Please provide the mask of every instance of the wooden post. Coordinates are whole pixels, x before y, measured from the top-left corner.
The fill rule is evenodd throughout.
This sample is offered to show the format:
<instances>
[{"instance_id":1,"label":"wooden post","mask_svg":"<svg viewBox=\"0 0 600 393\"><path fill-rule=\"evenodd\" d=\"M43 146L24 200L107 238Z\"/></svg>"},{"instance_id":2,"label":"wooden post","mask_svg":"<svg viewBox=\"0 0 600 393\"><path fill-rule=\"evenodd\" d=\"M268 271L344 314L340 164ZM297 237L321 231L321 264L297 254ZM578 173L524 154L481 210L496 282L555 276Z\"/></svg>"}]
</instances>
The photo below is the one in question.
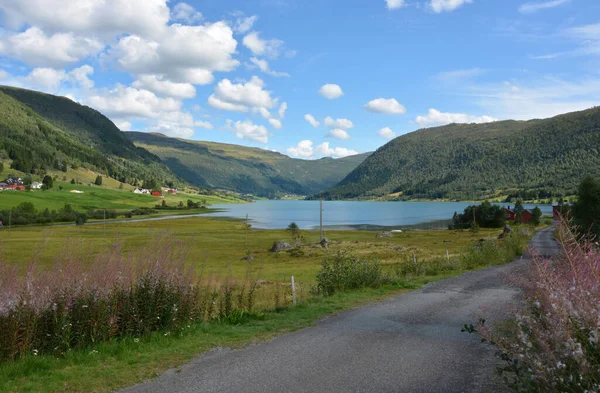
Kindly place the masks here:
<instances>
[{"instance_id":1,"label":"wooden post","mask_svg":"<svg viewBox=\"0 0 600 393\"><path fill-rule=\"evenodd\" d=\"M9 211L9 237L11 234L11 225L12 211Z\"/></svg>"},{"instance_id":2,"label":"wooden post","mask_svg":"<svg viewBox=\"0 0 600 393\"><path fill-rule=\"evenodd\" d=\"M248 214L246 214L246 219L245 223L246 228L245 235L245 247L247 247L248 230Z\"/></svg>"},{"instance_id":3,"label":"wooden post","mask_svg":"<svg viewBox=\"0 0 600 393\"><path fill-rule=\"evenodd\" d=\"M446 250L447 261L449 262L450 261L449 254L448 250Z\"/></svg>"},{"instance_id":4,"label":"wooden post","mask_svg":"<svg viewBox=\"0 0 600 393\"><path fill-rule=\"evenodd\" d=\"M323 239L323 201L324 200L320 199L320 240L322 243Z\"/></svg>"},{"instance_id":5,"label":"wooden post","mask_svg":"<svg viewBox=\"0 0 600 393\"><path fill-rule=\"evenodd\" d=\"M413 261L416 266L417 263L416 258L416 254L413 254Z\"/></svg>"},{"instance_id":6,"label":"wooden post","mask_svg":"<svg viewBox=\"0 0 600 393\"><path fill-rule=\"evenodd\" d=\"M104 209L103 215L104 213L103 221L104 237L105 240L106 238L106 209Z\"/></svg>"},{"instance_id":7,"label":"wooden post","mask_svg":"<svg viewBox=\"0 0 600 393\"><path fill-rule=\"evenodd\" d=\"M295 285L294 276L291 276L291 280L292 296L292 302L295 307L297 302L296 299L296 294Z\"/></svg>"}]
</instances>

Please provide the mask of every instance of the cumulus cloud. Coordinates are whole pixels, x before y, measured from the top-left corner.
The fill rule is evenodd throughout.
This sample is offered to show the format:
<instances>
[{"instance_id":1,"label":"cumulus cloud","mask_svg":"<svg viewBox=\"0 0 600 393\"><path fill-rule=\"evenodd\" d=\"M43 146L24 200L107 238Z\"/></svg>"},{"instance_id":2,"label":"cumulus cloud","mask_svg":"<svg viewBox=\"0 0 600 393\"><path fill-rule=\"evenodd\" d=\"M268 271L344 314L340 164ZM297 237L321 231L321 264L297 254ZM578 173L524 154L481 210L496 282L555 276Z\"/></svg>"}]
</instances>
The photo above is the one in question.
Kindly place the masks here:
<instances>
[{"instance_id":1,"label":"cumulus cloud","mask_svg":"<svg viewBox=\"0 0 600 393\"><path fill-rule=\"evenodd\" d=\"M198 22L202 20L203 16L200 12L196 11L194 7L186 3L181 2L175 5L171 11L171 20L176 21L184 22L189 24L193 24Z\"/></svg>"},{"instance_id":2,"label":"cumulus cloud","mask_svg":"<svg viewBox=\"0 0 600 393\"><path fill-rule=\"evenodd\" d=\"M310 140L303 140L294 146L287 148L287 152L290 156L308 158L312 156L314 152L313 146L313 142Z\"/></svg>"},{"instance_id":3,"label":"cumulus cloud","mask_svg":"<svg viewBox=\"0 0 600 393\"><path fill-rule=\"evenodd\" d=\"M405 107L399 103L396 99L392 98L388 99L383 98L379 98L371 101L364 106L368 111L376 113L389 114L402 114L406 113Z\"/></svg>"},{"instance_id":4,"label":"cumulus cloud","mask_svg":"<svg viewBox=\"0 0 600 393\"><path fill-rule=\"evenodd\" d=\"M239 121L234 122L228 119L226 123L227 128L235 132L236 137L247 140L266 144L269 140L269 134L267 130L264 126L260 125L254 125L251 120Z\"/></svg>"},{"instance_id":5,"label":"cumulus cloud","mask_svg":"<svg viewBox=\"0 0 600 393\"><path fill-rule=\"evenodd\" d=\"M131 117L150 118L159 118L163 114L173 112L179 112L181 108L181 102L172 98L160 98L150 91L117 84L115 88L102 92L97 92L88 97L87 101L91 106L110 117L123 118Z\"/></svg>"},{"instance_id":6,"label":"cumulus cloud","mask_svg":"<svg viewBox=\"0 0 600 393\"><path fill-rule=\"evenodd\" d=\"M304 117L305 120L312 126L316 128L318 128L320 125L319 121L318 121L310 114L305 114Z\"/></svg>"},{"instance_id":7,"label":"cumulus cloud","mask_svg":"<svg viewBox=\"0 0 600 393\"><path fill-rule=\"evenodd\" d=\"M560 6L569 2L571 0L550 0L552 1L532 2L522 4L519 8L519 12L525 14L534 13L543 10L553 8Z\"/></svg>"},{"instance_id":8,"label":"cumulus cloud","mask_svg":"<svg viewBox=\"0 0 600 393\"><path fill-rule=\"evenodd\" d=\"M436 13L449 12L453 11L458 8L465 4L473 3L473 0L431 0L428 4L431 9Z\"/></svg>"},{"instance_id":9,"label":"cumulus cloud","mask_svg":"<svg viewBox=\"0 0 600 393\"><path fill-rule=\"evenodd\" d=\"M255 56L265 56L272 59L279 57L284 46L284 42L280 40L276 39L266 40L262 39L259 32L251 32L243 38L243 45L247 47Z\"/></svg>"},{"instance_id":10,"label":"cumulus cloud","mask_svg":"<svg viewBox=\"0 0 600 393\"><path fill-rule=\"evenodd\" d=\"M385 0L387 9L392 10L399 9L404 7L407 6L406 1L404 0Z\"/></svg>"},{"instance_id":11,"label":"cumulus cloud","mask_svg":"<svg viewBox=\"0 0 600 393\"><path fill-rule=\"evenodd\" d=\"M358 154L357 151L345 148L338 147L334 148L330 147L329 142L324 142L317 146L315 150L316 154L324 156L330 156L336 158L341 158L349 156Z\"/></svg>"},{"instance_id":12,"label":"cumulus cloud","mask_svg":"<svg viewBox=\"0 0 600 393\"><path fill-rule=\"evenodd\" d=\"M133 82L132 86L136 88L148 90L157 94L181 99L192 98L196 96L196 89L191 83L177 83L162 79L160 76L154 75L141 75L137 80Z\"/></svg>"},{"instance_id":13,"label":"cumulus cloud","mask_svg":"<svg viewBox=\"0 0 600 393\"><path fill-rule=\"evenodd\" d=\"M454 123L485 123L497 121L496 118L489 116L475 116L462 113L445 113L435 109L429 109L427 116L417 116L415 123L423 127L427 127L443 125Z\"/></svg>"},{"instance_id":14,"label":"cumulus cloud","mask_svg":"<svg viewBox=\"0 0 600 393\"><path fill-rule=\"evenodd\" d=\"M61 85L64 81L68 80L68 74L63 70L57 70L50 68L34 68L24 80L28 86L33 86L38 87L45 91L56 91Z\"/></svg>"},{"instance_id":15,"label":"cumulus cloud","mask_svg":"<svg viewBox=\"0 0 600 393\"><path fill-rule=\"evenodd\" d=\"M128 121L118 120L114 120L113 123L122 131L131 131L132 129L132 123Z\"/></svg>"},{"instance_id":16,"label":"cumulus cloud","mask_svg":"<svg viewBox=\"0 0 600 393\"><path fill-rule=\"evenodd\" d=\"M271 118L268 120L272 127L276 129L281 129L282 127L282 123L279 119Z\"/></svg>"},{"instance_id":17,"label":"cumulus cloud","mask_svg":"<svg viewBox=\"0 0 600 393\"><path fill-rule=\"evenodd\" d=\"M315 158L319 156L326 156L338 158L346 157L352 155L358 154L357 151L345 148L338 147L334 148L330 147L329 142L325 142L315 147L313 141L309 140L303 140L294 146L288 148L287 152L290 156L306 158Z\"/></svg>"},{"instance_id":18,"label":"cumulus cloud","mask_svg":"<svg viewBox=\"0 0 600 393\"><path fill-rule=\"evenodd\" d=\"M378 131L378 135L385 139L389 139L388 140L392 139L396 137L396 133L390 128L388 127L384 127L386 128L383 128Z\"/></svg>"},{"instance_id":19,"label":"cumulus cloud","mask_svg":"<svg viewBox=\"0 0 600 393\"><path fill-rule=\"evenodd\" d=\"M287 111L288 107L287 103L286 102L282 102L278 111L279 118L282 119L285 117L285 112Z\"/></svg>"},{"instance_id":20,"label":"cumulus cloud","mask_svg":"<svg viewBox=\"0 0 600 393\"><path fill-rule=\"evenodd\" d=\"M250 60L253 68L258 68L261 72L277 77L290 77L289 73L283 72L278 72L270 69L270 65L269 65L268 61L254 57L253 56Z\"/></svg>"},{"instance_id":21,"label":"cumulus cloud","mask_svg":"<svg viewBox=\"0 0 600 393\"><path fill-rule=\"evenodd\" d=\"M350 136L348 132L342 129L333 129L328 132L327 136L337 139L341 140L345 140L350 139Z\"/></svg>"},{"instance_id":22,"label":"cumulus cloud","mask_svg":"<svg viewBox=\"0 0 600 393\"><path fill-rule=\"evenodd\" d=\"M103 48L103 44L96 40L78 37L75 36L71 33L57 33L49 36L40 29L36 27L32 27L21 33L9 35L5 38L0 40L0 53L19 60L31 66L43 66L56 68L60 68L79 61L99 51Z\"/></svg>"},{"instance_id":23,"label":"cumulus cloud","mask_svg":"<svg viewBox=\"0 0 600 393\"><path fill-rule=\"evenodd\" d=\"M17 30L24 26L36 26L45 31L52 32L61 32L68 31L77 34L90 37L104 37L108 39L124 33L155 37L160 37L170 18L170 12L166 0L82 0L70 2L67 7L64 0L5 0L0 3L0 8L5 16L4 25L10 29Z\"/></svg>"},{"instance_id":24,"label":"cumulus cloud","mask_svg":"<svg viewBox=\"0 0 600 393\"><path fill-rule=\"evenodd\" d=\"M269 91L264 90L265 84L260 78L253 76L250 81L243 83L233 83L228 79L224 79L218 83L213 93L209 98L208 102L211 107L218 109L230 111L247 112L251 109L257 111L261 111L261 107L265 110L273 108L278 101L272 98Z\"/></svg>"},{"instance_id":25,"label":"cumulus cloud","mask_svg":"<svg viewBox=\"0 0 600 393\"><path fill-rule=\"evenodd\" d=\"M5 83L25 88L33 89L55 94L60 93L65 96L64 91L67 86L78 89L89 90L94 87L94 81L88 77L94 73L94 68L88 65L84 65L68 72L64 70L58 70L53 68L41 67L32 69L28 75L19 77L14 77L5 71L0 71L0 77ZM72 95L69 98L76 101Z\"/></svg>"},{"instance_id":26,"label":"cumulus cloud","mask_svg":"<svg viewBox=\"0 0 600 393\"><path fill-rule=\"evenodd\" d=\"M343 96L343 92L340 86L336 84L324 84L319 90L319 94L324 97L331 100L336 99L342 96Z\"/></svg>"},{"instance_id":27,"label":"cumulus cloud","mask_svg":"<svg viewBox=\"0 0 600 393\"><path fill-rule=\"evenodd\" d=\"M213 80L212 72L219 71L226 72L234 70L239 64L238 60L233 59L237 46L237 42L233 37L233 31L224 21L198 26L187 26L176 24L169 26L161 37L156 40L147 39L140 36L131 35L121 38L116 45L112 47L105 57L105 61L114 61L120 69L133 74L152 74L163 75L166 79L176 82L184 82L196 84L211 84Z\"/></svg>"},{"instance_id":28,"label":"cumulus cloud","mask_svg":"<svg viewBox=\"0 0 600 393\"><path fill-rule=\"evenodd\" d=\"M333 118L329 116L325 118L324 123L327 127L334 129L336 128L340 129L344 129L344 130L353 128L354 126L353 122L348 119L343 118L339 119L333 119Z\"/></svg>"}]
</instances>

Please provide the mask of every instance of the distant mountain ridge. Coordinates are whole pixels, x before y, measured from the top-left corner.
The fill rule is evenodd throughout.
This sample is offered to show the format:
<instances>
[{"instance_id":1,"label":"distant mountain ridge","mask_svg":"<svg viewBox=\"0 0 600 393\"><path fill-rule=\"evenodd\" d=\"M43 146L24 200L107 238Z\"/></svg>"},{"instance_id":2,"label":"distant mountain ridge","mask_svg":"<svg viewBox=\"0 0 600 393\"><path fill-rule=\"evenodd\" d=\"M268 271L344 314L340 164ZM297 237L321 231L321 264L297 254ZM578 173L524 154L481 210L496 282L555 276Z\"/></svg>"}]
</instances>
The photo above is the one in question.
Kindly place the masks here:
<instances>
[{"instance_id":1,"label":"distant mountain ridge","mask_svg":"<svg viewBox=\"0 0 600 393\"><path fill-rule=\"evenodd\" d=\"M490 198L500 194L520 193L545 197L572 194L581 180L586 175L600 176L600 106L591 109L562 115L547 119L524 121L500 121L483 124L456 124L420 130L398 137L377 150L338 184L327 191L314 196L330 199L369 199L373 198L428 199L481 199Z\"/></svg>"},{"instance_id":2,"label":"distant mountain ridge","mask_svg":"<svg viewBox=\"0 0 600 393\"><path fill-rule=\"evenodd\" d=\"M137 145L160 157L171 170L183 179L198 186L236 191L264 197L280 197L286 194L307 195L319 192L335 185L364 160L370 153L362 154L339 159L325 158L317 160L304 160L291 158L282 154L262 149L220 143L195 141L172 138L157 133L127 132L125 134Z\"/></svg>"}]
</instances>

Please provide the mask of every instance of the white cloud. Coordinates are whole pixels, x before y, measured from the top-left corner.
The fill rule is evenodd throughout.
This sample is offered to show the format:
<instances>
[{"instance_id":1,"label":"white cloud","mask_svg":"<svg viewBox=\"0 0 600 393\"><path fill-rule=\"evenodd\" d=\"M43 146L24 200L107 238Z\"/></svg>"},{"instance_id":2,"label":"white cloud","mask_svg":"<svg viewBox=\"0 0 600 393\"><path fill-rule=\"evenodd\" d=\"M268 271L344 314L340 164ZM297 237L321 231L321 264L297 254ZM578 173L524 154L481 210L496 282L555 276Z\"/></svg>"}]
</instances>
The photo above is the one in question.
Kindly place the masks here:
<instances>
[{"instance_id":1,"label":"white cloud","mask_svg":"<svg viewBox=\"0 0 600 393\"><path fill-rule=\"evenodd\" d=\"M150 127L149 131L160 133L171 137L180 138L188 138L192 137L195 133L194 129L190 127L187 127L177 123L159 121L155 126Z\"/></svg>"},{"instance_id":2,"label":"white cloud","mask_svg":"<svg viewBox=\"0 0 600 393\"><path fill-rule=\"evenodd\" d=\"M354 150L339 147L331 148L329 142L324 142L315 148L315 153L322 156L329 156L337 158L341 158L349 156L358 154L358 152Z\"/></svg>"},{"instance_id":3,"label":"white cloud","mask_svg":"<svg viewBox=\"0 0 600 393\"><path fill-rule=\"evenodd\" d=\"M474 116L462 113L445 113L435 109L429 109L427 116L417 116L415 123L422 127L427 127L443 125L454 123L485 123L497 121L497 119L490 116Z\"/></svg>"},{"instance_id":4,"label":"white cloud","mask_svg":"<svg viewBox=\"0 0 600 393\"><path fill-rule=\"evenodd\" d=\"M319 90L319 94L324 97L331 100L336 99L342 96L343 96L343 92L340 86L336 84L324 84Z\"/></svg>"},{"instance_id":5,"label":"white cloud","mask_svg":"<svg viewBox=\"0 0 600 393\"><path fill-rule=\"evenodd\" d=\"M293 157L299 157L308 158L312 156L314 152L313 146L313 142L310 140L302 140L296 145L288 148L287 151L288 154Z\"/></svg>"},{"instance_id":6,"label":"white cloud","mask_svg":"<svg viewBox=\"0 0 600 393\"><path fill-rule=\"evenodd\" d=\"M339 147L331 148L329 142L325 142L315 147L313 141L309 140L301 140L298 144L287 149L287 153L292 157L313 158L327 156L338 158L346 157L352 155L358 154L357 151Z\"/></svg>"},{"instance_id":7,"label":"white cloud","mask_svg":"<svg viewBox=\"0 0 600 393\"><path fill-rule=\"evenodd\" d=\"M0 69L0 80L4 80L10 77L10 74L6 71L2 69Z\"/></svg>"},{"instance_id":8,"label":"white cloud","mask_svg":"<svg viewBox=\"0 0 600 393\"><path fill-rule=\"evenodd\" d=\"M32 27L21 33L10 35L0 41L0 53L19 60L31 66L37 66L59 68L79 61L99 51L104 47L98 40L76 37L71 33L57 33L50 36L46 35L42 30L36 27Z\"/></svg>"},{"instance_id":9,"label":"white cloud","mask_svg":"<svg viewBox=\"0 0 600 393\"><path fill-rule=\"evenodd\" d=\"M278 57L283 49L284 42L278 39L264 40L260 37L260 32L251 32L243 38L243 44L256 56L265 56L269 58L274 59Z\"/></svg>"},{"instance_id":10,"label":"white cloud","mask_svg":"<svg viewBox=\"0 0 600 393\"><path fill-rule=\"evenodd\" d=\"M276 105L277 101L271 97L270 92L263 89L265 85L260 78L253 76L251 80L245 83L233 83L228 79L224 79L218 83L213 93L209 98L208 104L214 108L231 111L246 112L252 109L258 111L262 110L259 108L268 109L272 108Z\"/></svg>"},{"instance_id":11,"label":"white cloud","mask_svg":"<svg viewBox=\"0 0 600 393\"><path fill-rule=\"evenodd\" d=\"M280 120L279 119L271 118L268 120L272 127L276 129L280 129L282 128L282 124Z\"/></svg>"},{"instance_id":12,"label":"white cloud","mask_svg":"<svg viewBox=\"0 0 600 393\"><path fill-rule=\"evenodd\" d=\"M73 87L88 90L94 88L94 83L89 77L94 71L93 67L88 65L84 65L68 72L64 70L60 70L42 67L32 69L28 76L12 78L7 81L10 84L26 88L43 91L55 94L61 92L67 83ZM5 79L11 76L6 72Z\"/></svg>"},{"instance_id":13,"label":"white cloud","mask_svg":"<svg viewBox=\"0 0 600 393\"><path fill-rule=\"evenodd\" d=\"M211 130L214 129L214 125L211 122L207 121L195 121L194 124L195 127L202 128L207 130Z\"/></svg>"},{"instance_id":14,"label":"white cloud","mask_svg":"<svg viewBox=\"0 0 600 393\"><path fill-rule=\"evenodd\" d=\"M113 123L122 131L131 131L132 129L132 123L128 121L117 120L113 120Z\"/></svg>"},{"instance_id":15,"label":"white cloud","mask_svg":"<svg viewBox=\"0 0 600 393\"><path fill-rule=\"evenodd\" d=\"M392 139L396 137L396 133L390 128L389 127L385 127L378 131L378 135L385 139L389 139L388 140Z\"/></svg>"},{"instance_id":16,"label":"white cloud","mask_svg":"<svg viewBox=\"0 0 600 393\"><path fill-rule=\"evenodd\" d=\"M266 128L261 125L257 125L253 124L250 120L242 121L236 121L234 124L231 120L227 120L226 124L229 129L233 130L238 138L262 143L266 144L269 140L269 134Z\"/></svg>"},{"instance_id":17,"label":"white cloud","mask_svg":"<svg viewBox=\"0 0 600 393\"><path fill-rule=\"evenodd\" d=\"M156 75L141 75L137 80L133 82L132 87L140 89L145 89L160 95L163 95L175 98L183 99L196 97L196 88L191 83L177 83L162 79L162 78Z\"/></svg>"},{"instance_id":18,"label":"white cloud","mask_svg":"<svg viewBox=\"0 0 600 393\"><path fill-rule=\"evenodd\" d=\"M350 129L354 127L354 124L348 119L343 118L339 119L333 119L332 117L328 116L329 117L325 118L324 123L327 127L334 129L336 128L341 129Z\"/></svg>"},{"instance_id":19,"label":"white cloud","mask_svg":"<svg viewBox=\"0 0 600 393\"><path fill-rule=\"evenodd\" d=\"M387 9L391 10L403 8L403 7L407 6L406 1L404 0L385 0Z\"/></svg>"},{"instance_id":20,"label":"white cloud","mask_svg":"<svg viewBox=\"0 0 600 393\"><path fill-rule=\"evenodd\" d=\"M53 92L58 90L62 83L68 80L68 74L63 70L57 70L50 68L34 68L24 80L27 86L30 86L40 88L41 90Z\"/></svg>"},{"instance_id":21,"label":"white cloud","mask_svg":"<svg viewBox=\"0 0 600 393\"><path fill-rule=\"evenodd\" d=\"M287 103L286 102L282 102L278 111L279 118L282 119L285 117L285 112L287 111L288 107Z\"/></svg>"},{"instance_id":22,"label":"white cloud","mask_svg":"<svg viewBox=\"0 0 600 393\"><path fill-rule=\"evenodd\" d=\"M550 0L552 1L532 2L522 4L519 8L519 12L524 14L533 13L543 10L552 8L560 6L570 1L571 0Z\"/></svg>"},{"instance_id":23,"label":"white cloud","mask_svg":"<svg viewBox=\"0 0 600 393\"><path fill-rule=\"evenodd\" d=\"M344 140L350 139L350 136L347 131L346 131L342 129L333 129L328 132L327 136L335 138L335 139Z\"/></svg>"},{"instance_id":24,"label":"white cloud","mask_svg":"<svg viewBox=\"0 0 600 393\"><path fill-rule=\"evenodd\" d=\"M289 73L283 72L278 72L270 69L270 67L268 61L254 57L253 56L250 60L253 65L251 68L257 67L261 71L264 73L277 77L290 77Z\"/></svg>"},{"instance_id":25,"label":"white cloud","mask_svg":"<svg viewBox=\"0 0 600 393\"><path fill-rule=\"evenodd\" d=\"M376 113L391 114L402 114L406 113L405 107L399 103L396 99L392 98L388 99L383 98L379 98L371 101L364 106L368 111Z\"/></svg>"},{"instance_id":26,"label":"white cloud","mask_svg":"<svg viewBox=\"0 0 600 393\"><path fill-rule=\"evenodd\" d=\"M200 26L187 26L176 24L169 26L158 40L151 40L138 36L132 35L121 38L105 57L105 61L115 61L119 68L133 74L152 74L163 75L165 79L175 82L186 82L196 84L208 84L213 82L212 72L217 71L227 72L236 69L240 62L232 57L236 52L237 42L233 37L233 33L230 27L224 22L211 23Z\"/></svg>"},{"instance_id":27,"label":"white cloud","mask_svg":"<svg viewBox=\"0 0 600 393\"><path fill-rule=\"evenodd\" d=\"M473 0L431 0L428 4L431 9L436 13L449 12L453 11L458 8L465 4L473 3Z\"/></svg>"},{"instance_id":28,"label":"white cloud","mask_svg":"<svg viewBox=\"0 0 600 393\"><path fill-rule=\"evenodd\" d=\"M72 80L76 84L86 89L92 89L94 86L94 81L88 77L94 73L94 68L88 65L84 65L80 67L75 69L74 69L69 73Z\"/></svg>"},{"instance_id":29,"label":"white cloud","mask_svg":"<svg viewBox=\"0 0 600 393\"><path fill-rule=\"evenodd\" d=\"M311 114L305 114L304 119L312 126L316 128L317 128L321 125L320 124Z\"/></svg>"},{"instance_id":30,"label":"white cloud","mask_svg":"<svg viewBox=\"0 0 600 393\"><path fill-rule=\"evenodd\" d=\"M254 15L247 18L242 12L237 12L233 15L237 17L233 27L234 32L238 34L244 34L251 30L254 24L258 20L258 16Z\"/></svg>"},{"instance_id":31,"label":"white cloud","mask_svg":"<svg viewBox=\"0 0 600 393\"><path fill-rule=\"evenodd\" d=\"M203 16L200 12L196 11L194 7L186 3L182 2L175 5L171 11L171 20L184 22L189 24L193 24L198 22L202 20Z\"/></svg>"},{"instance_id":32,"label":"white cloud","mask_svg":"<svg viewBox=\"0 0 600 393\"><path fill-rule=\"evenodd\" d=\"M67 31L86 36L111 38L124 33L141 35L151 37L160 37L170 18L170 13L166 0L82 0L72 1L66 6L65 0L5 0L0 3L0 9L4 14L5 27L14 30L18 30L25 25L36 26L45 31L54 32L63 32Z\"/></svg>"},{"instance_id":33,"label":"white cloud","mask_svg":"<svg viewBox=\"0 0 600 393\"><path fill-rule=\"evenodd\" d=\"M150 91L128 87L119 84L114 88L104 92L97 92L86 99L90 106L111 117L122 118L135 117L156 119L162 117L167 113L174 112L179 112L181 108L181 102L172 98L160 98Z\"/></svg>"}]
</instances>

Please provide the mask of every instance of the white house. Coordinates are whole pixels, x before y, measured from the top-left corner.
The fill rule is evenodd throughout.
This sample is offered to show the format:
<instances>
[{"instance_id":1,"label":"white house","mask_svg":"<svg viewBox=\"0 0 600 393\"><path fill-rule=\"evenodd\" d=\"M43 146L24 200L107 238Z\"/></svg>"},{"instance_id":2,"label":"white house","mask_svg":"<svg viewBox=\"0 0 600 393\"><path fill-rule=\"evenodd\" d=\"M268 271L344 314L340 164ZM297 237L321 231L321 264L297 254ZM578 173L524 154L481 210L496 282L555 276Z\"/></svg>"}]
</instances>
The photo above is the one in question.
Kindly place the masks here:
<instances>
[{"instance_id":1,"label":"white house","mask_svg":"<svg viewBox=\"0 0 600 393\"><path fill-rule=\"evenodd\" d=\"M142 194L149 195L151 194L150 190L141 188L136 188L133 192L136 194Z\"/></svg>"},{"instance_id":2,"label":"white house","mask_svg":"<svg viewBox=\"0 0 600 393\"><path fill-rule=\"evenodd\" d=\"M33 182L31 185L31 189L41 189L43 185L41 182Z\"/></svg>"}]
</instances>

